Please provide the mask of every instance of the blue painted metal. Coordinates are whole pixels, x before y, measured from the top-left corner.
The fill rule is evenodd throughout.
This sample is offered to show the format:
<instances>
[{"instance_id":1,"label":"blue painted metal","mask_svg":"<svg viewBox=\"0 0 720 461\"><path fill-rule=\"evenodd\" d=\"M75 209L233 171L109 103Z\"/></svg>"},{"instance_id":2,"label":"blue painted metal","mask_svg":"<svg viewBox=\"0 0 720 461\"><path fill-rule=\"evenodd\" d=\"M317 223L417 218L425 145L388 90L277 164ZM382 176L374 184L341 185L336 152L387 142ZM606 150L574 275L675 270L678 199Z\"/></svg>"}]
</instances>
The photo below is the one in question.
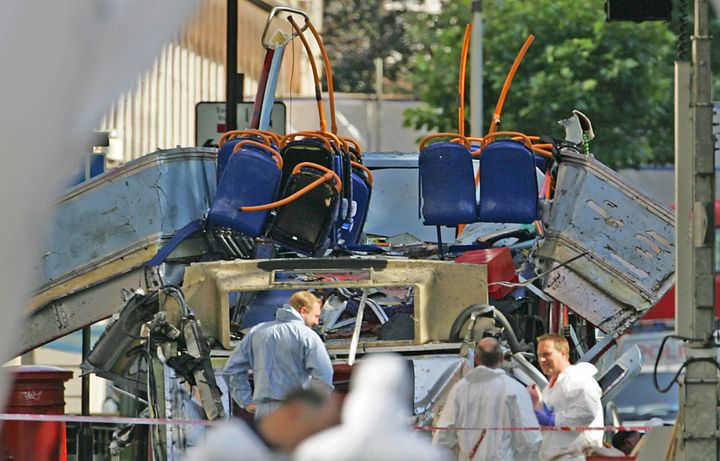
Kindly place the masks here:
<instances>
[{"instance_id":1,"label":"blue painted metal","mask_svg":"<svg viewBox=\"0 0 720 461\"><path fill-rule=\"evenodd\" d=\"M105 171L105 154L89 154L82 158L79 163L78 172L68 183L68 187L73 187L101 174Z\"/></svg>"},{"instance_id":2,"label":"blue painted metal","mask_svg":"<svg viewBox=\"0 0 720 461\"><path fill-rule=\"evenodd\" d=\"M439 142L426 147L420 153L418 162L419 168L419 177L422 200L422 214L425 225L448 226L455 226L476 221L477 217L477 208L471 152L466 147L458 143L446 142Z\"/></svg>"},{"instance_id":3,"label":"blue painted metal","mask_svg":"<svg viewBox=\"0 0 720 461\"><path fill-rule=\"evenodd\" d=\"M178 231L146 264L146 266L157 266L165 262L167 258L180 244L193 235L203 229L204 225L204 220L195 220L190 223Z\"/></svg>"},{"instance_id":4,"label":"blue painted metal","mask_svg":"<svg viewBox=\"0 0 720 461\"><path fill-rule=\"evenodd\" d=\"M284 54L286 44L283 44L276 47L272 60L267 83L263 99L261 114L259 125L259 130L268 130L270 126L271 115L275 100L275 94L280 68Z\"/></svg>"},{"instance_id":5,"label":"blue painted metal","mask_svg":"<svg viewBox=\"0 0 720 461\"><path fill-rule=\"evenodd\" d=\"M264 234L270 210L248 212L240 211L239 207L269 204L277 199L282 172L275 162L270 153L258 147L252 146L245 146L231 156L217 186L217 193L208 214L208 222L235 230L251 237L255 237Z\"/></svg>"},{"instance_id":6,"label":"blue painted metal","mask_svg":"<svg viewBox=\"0 0 720 461\"><path fill-rule=\"evenodd\" d=\"M480 189L479 222L514 223L531 223L538 219L538 191L534 158L532 152L524 145L519 142L506 140L492 142L487 145L480 155Z\"/></svg>"},{"instance_id":7,"label":"blue painted metal","mask_svg":"<svg viewBox=\"0 0 720 461\"><path fill-rule=\"evenodd\" d=\"M38 292L105 265L117 263L104 269L108 277L135 269L125 258L136 251L160 246L191 221L203 218L215 194L215 150L204 148L180 148L155 152L144 156L94 178L72 189L57 202L55 216L49 226L47 240L43 246L39 266L35 268Z\"/></svg>"}]
</instances>

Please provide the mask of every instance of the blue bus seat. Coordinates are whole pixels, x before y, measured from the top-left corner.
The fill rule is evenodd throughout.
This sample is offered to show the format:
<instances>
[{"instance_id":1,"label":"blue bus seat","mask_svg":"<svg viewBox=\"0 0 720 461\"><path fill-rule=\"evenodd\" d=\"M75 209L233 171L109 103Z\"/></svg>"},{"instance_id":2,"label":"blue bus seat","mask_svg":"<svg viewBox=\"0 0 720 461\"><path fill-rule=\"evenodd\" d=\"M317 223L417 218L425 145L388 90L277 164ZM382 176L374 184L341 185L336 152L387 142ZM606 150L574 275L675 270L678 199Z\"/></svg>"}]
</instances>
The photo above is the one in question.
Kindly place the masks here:
<instances>
[{"instance_id":1,"label":"blue bus seat","mask_svg":"<svg viewBox=\"0 0 720 461\"><path fill-rule=\"evenodd\" d=\"M472 157L468 148L461 144L452 142L439 142L424 148L420 153L418 163L422 205L422 214L425 225L448 226L456 226L460 224L471 223L477 221L477 206L475 190Z\"/></svg>"},{"instance_id":2,"label":"blue bus seat","mask_svg":"<svg viewBox=\"0 0 720 461\"><path fill-rule=\"evenodd\" d=\"M479 217L478 221L483 222L528 224L538 219L538 189L534 156L531 150L520 142L508 140L500 140L488 144L480 155L480 190Z\"/></svg>"},{"instance_id":3,"label":"blue bus seat","mask_svg":"<svg viewBox=\"0 0 720 461\"><path fill-rule=\"evenodd\" d=\"M240 211L240 207L262 205L275 201L278 194L282 172L269 152L257 146L244 146L236 152L230 155L218 184L216 194L209 211L207 221L218 226L231 229L251 237L261 236L265 231L270 210L248 212ZM224 147L233 142L225 143Z\"/></svg>"},{"instance_id":4,"label":"blue bus seat","mask_svg":"<svg viewBox=\"0 0 720 461\"><path fill-rule=\"evenodd\" d=\"M218 184L230 157L237 143L244 140L251 140L263 143L267 138L260 134L254 134L249 130L241 130L234 132L229 132L223 135L223 137L230 137L226 140L221 139L222 145L218 148L216 175ZM277 150L277 146L272 143L271 147Z\"/></svg>"},{"instance_id":5,"label":"blue bus seat","mask_svg":"<svg viewBox=\"0 0 720 461\"><path fill-rule=\"evenodd\" d=\"M353 166L351 175L352 201L354 213L351 217L351 226L347 229L343 228L340 233L344 245L354 245L358 243L362 233L369 209L372 187L369 179L364 171L357 167Z\"/></svg>"}]
</instances>

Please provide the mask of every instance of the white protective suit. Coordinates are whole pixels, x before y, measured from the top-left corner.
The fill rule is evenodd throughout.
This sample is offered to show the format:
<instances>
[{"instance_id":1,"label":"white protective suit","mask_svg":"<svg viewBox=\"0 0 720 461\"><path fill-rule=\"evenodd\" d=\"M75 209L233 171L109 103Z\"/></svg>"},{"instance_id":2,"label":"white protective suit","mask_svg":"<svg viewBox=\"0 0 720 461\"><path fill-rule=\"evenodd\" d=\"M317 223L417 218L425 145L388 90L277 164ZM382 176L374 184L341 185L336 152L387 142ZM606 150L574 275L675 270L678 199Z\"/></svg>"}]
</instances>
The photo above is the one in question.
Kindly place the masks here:
<instances>
[{"instance_id":1,"label":"white protective suit","mask_svg":"<svg viewBox=\"0 0 720 461\"><path fill-rule=\"evenodd\" d=\"M543 403L555 413L555 426L586 426L598 427L604 425L603 412L601 402L601 389L594 377L597 372L596 367L589 363L581 363L567 367L559 376L553 386L547 385L543 390ZM541 460L553 459L557 454L586 446L602 446L603 431L546 431L544 435L541 451ZM583 455L567 456L560 458L564 461L585 460Z\"/></svg>"},{"instance_id":2,"label":"white protective suit","mask_svg":"<svg viewBox=\"0 0 720 461\"><path fill-rule=\"evenodd\" d=\"M208 430L205 438L198 446L188 449L186 461L234 461L240 459L251 461L262 461L275 459L274 455L263 441L243 422L236 419L232 419Z\"/></svg>"},{"instance_id":3,"label":"white protective suit","mask_svg":"<svg viewBox=\"0 0 720 461\"><path fill-rule=\"evenodd\" d=\"M432 461L451 460L450 454L431 444L430 440L413 431L409 423L412 386L407 363L399 355L369 355L360 363L351 380L351 390L343 405L341 425L328 429L304 441L295 451L293 459L299 461L400 461L404 460L421 461Z\"/></svg>"},{"instance_id":4,"label":"white protective suit","mask_svg":"<svg viewBox=\"0 0 720 461\"><path fill-rule=\"evenodd\" d=\"M534 413L531 399L527 389L501 369L493 369L483 366L477 366L466 374L451 390L437 424L442 427L486 428L505 427L539 427L538 422ZM539 431L467 431L439 430L434 435L433 442L457 452L459 460L494 461L526 460L537 461L542 437ZM472 451L474 456L470 457Z\"/></svg>"}]
</instances>

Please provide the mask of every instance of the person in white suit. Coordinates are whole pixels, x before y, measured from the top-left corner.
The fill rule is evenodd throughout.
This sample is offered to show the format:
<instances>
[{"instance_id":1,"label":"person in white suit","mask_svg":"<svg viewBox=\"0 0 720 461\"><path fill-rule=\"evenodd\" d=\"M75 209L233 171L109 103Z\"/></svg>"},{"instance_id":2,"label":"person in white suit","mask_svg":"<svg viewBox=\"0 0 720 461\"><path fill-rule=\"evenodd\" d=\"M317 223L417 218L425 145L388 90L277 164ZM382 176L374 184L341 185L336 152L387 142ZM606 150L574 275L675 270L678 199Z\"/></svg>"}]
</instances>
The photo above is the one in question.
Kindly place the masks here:
<instances>
[{"instance_id":1,"label":"person in white suit","mask_svg":"<svg viewBox=\"0 0 720 461\"><path fill-rule=\"evenodd\" d=\"M601 389L594 377L597 372L596 367L589 363L570 364L569 355L569 344L565 338L556 334L545 334L538 338L537 356L540 367L549 380L548 385L540 392L536 385L531 386L530 392L538 421L545 426L600 427L604 425L601 397ZM603 432L598 430L586 431L549 431L545 433L541 449L541 460L580 461L586 459L582 452L588 447L602 446Z\"/></svg>"},{"instance_id":2,"label":"person in white suit","mask_svg":"<svg viewBox=\"0 0 720 461\"><path fill-rule=\"evenodd\" d=\"M340 425L320 433L304 441L295 451L293 459L299 461L400 461L404 460L421 461L447 461L451 459L449 453L432 445L430 441L414 431L410 424L412 391L412 382L408 363L398 355L384 354L371 354L358 364L358 370L353 373L350 392L344 402Z\"/></svg>"},{"instance_id":3,"label":"person in white suit","mask_svg":"<svg viewBox=\"0 0 720 461\"><path fill-rule=\"evenodd\" d=\"M522 460L537 461L542 437L537 430L518 431L514 430L485 430L485 428L514 427L538 427L531 400L526 388L500 368L503 358L502 347L495 338L484 338L477 343L475 358L476 367L468 372L451 390L437 424L450 429L435 431L433 442L446 447L456 453L458 460L472 460L499 461ZM483 428L479 430L453 430L454 427L465 428Z\"/></svg>"}]
</instances>

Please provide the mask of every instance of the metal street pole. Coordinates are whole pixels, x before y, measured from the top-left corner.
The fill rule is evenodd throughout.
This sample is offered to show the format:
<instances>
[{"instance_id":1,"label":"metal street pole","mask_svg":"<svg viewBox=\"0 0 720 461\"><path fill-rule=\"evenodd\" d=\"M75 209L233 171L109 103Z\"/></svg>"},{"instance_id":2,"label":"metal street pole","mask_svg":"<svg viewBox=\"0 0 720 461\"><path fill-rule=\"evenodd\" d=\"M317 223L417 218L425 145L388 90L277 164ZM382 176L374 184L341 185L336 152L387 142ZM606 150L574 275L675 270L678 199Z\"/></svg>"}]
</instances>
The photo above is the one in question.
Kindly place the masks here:
<instances>
[{"instance_id":1,"label":"metal street pole","mask_svg":"<svg viewBox=\"0 0 720 461\"><path fill-rule=\"evenodd\" d=\"M718 371L712 339L715 324L714 267L714 143L712 131L712 115L710 55L710 38L708 34L708 0L695 0L692 51L691 79L687 78L687 68L681 63L676 64L676 182L677 223L676 234L677 251L676 282L676 334L692 338L684 347L688 361L681 391L682 408L684 416L678 436L677 460L720 460L720 450L718 426ZM688 82L691 88L689 125L684 111L687 100L682 94ZM680 132L688 124L691 129L687 132ZM686 152L680 149L690 147Z\"/></svg>"},{"instance_id":2,"label":"metal street pole","mask_svg":"<svg viewBox=\"0 0 720 461\"><path fill-rule=\"evenodd\" d=\"M238 0L227 0L226 37L226 114L225 131L237 130L237 103L242 101L242 80L239 80L237 72L238 32Z\"/></svg>"},{"instance_id":3,"label":"metal street pole","mask_svg":"<svg viewBox=\"0 0 720 461\"><path fill-rule=\"evenodd\" d=\"M482 8L482 0L472 0L472 18L471 53L470 92L470 105L471 109L470 132L472 136L479 137L484 134L483 127L483 35Z\"/></svg>"}]
</instances>

